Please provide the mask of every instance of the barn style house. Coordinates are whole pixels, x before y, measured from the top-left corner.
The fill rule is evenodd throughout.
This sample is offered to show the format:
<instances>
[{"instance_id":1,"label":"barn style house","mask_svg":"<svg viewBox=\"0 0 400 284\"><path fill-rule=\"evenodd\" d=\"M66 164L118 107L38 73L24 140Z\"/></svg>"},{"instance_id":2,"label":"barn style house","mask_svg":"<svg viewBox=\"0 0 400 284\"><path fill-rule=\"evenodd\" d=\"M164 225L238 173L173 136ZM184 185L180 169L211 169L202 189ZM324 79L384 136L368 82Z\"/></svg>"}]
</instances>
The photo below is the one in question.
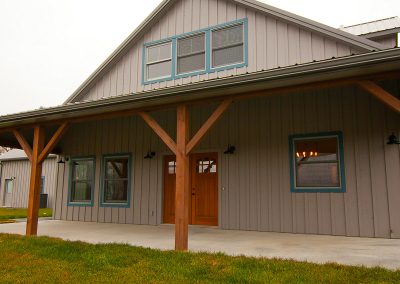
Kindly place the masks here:
<instances>
[{"instance_id":1,"label":"barn style house","mask_svg":"<svg viewBox=\"0 0 400 284\"><path fill-rule=\"evenodd\" d=\"M400 151L398 138L400 134L400 49L396 48L395 38L398 28L372 39L327 26L253 0L165 0L155 10L78 89L60 106L0 117L0 145L20 148L25 151L32 165L30 174L29 215L26 234L37 234L40 182L43 162L50 153L59 155L55 195L54 218L62 220L157 225L165 223L175 224L175 246L177 250L188 250L188 225L216 226L225 229L388 238L400 238Z\"/></svg>"}]
</instances>

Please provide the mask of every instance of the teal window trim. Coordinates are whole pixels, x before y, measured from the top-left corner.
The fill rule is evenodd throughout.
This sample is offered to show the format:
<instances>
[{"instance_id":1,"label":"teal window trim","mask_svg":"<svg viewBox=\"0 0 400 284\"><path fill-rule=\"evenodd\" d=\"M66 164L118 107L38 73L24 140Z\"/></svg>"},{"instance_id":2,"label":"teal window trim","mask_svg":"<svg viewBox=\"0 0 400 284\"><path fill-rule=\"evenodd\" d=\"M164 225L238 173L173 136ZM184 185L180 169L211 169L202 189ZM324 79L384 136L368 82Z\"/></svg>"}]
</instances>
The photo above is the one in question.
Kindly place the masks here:
<instances>
[{"instance_id":1,"label":"teal window trim","mask_svg":"<svg viewBox=\"0 0 400 284\"><path fill-rule=\"evenodd\" d=\"M95 183L96 161L96 157L94 156L82 156L78 157L71 157L69 164L69 176L68 187L67 206L74 207L72 206L83 207L93 207L94 205L94 197ZM73 202L71 201L72 189L73 162L76 161L86 161L90 159L93 163L93 177L91 189L91 198L90 202Z\"/></svg>"},{"instance_id":2,"label":"teal window trim","mask_svg":"<svg viewBox=\"0 0 400 284\"><path fill-rule=\"evenodd\" d=\"M202 29L155 41L146 43L143 45L142 58L142 84L144 85L178 79L192 76L199 75L237 68L240 68L248 66L248 18L237 20ZM211 45L211 35L212 31L240 24L243 24L244 42L244 58L243 62L212 68L211 61L212 46ZM177 40L181 38L192 36L200 33L204 33L206 37L205 42L206 46L205 50L206 54L205 70L194 71L182 74L177 74ZM162 78L147 80L146 77L146 51L148 47L161 44L167 42L171 42L172 46L172 62L171 75Z\"/></svg>"},{"instance_id":3,"label":"teal window trim","mask_svg":"<svg viewBox=\"0 0 400 284\"><path fill-rule=\"evenodd\" d=\"M100 200L100 207L122 208L130 208L131 190L132 192L131 185L131 174L132 176L131 169L132 157L131 153L117 153L115 154L109 154L103 155L101 169L101 177ZM128 160L128 174L127 195L127 202L123 203L105 203L104 200L104 193L105 171L106 161L112 158L127 158Z\"/></svg>"},{"instance_id":4,"label":"teal window trim","mask_svg":"<svg viewBox=\"0 0 400 284\"><path fill-rule=\"evenodd\" d=\"M343 133L340 131L335 131L333 132L312 133L306 134L298 134L289 136L289 154L290 176L290 189L292 193L342 193L346 192L345 168L344 163ZM328 138L333 137L337 139L337 140L339 175L340 187L296 187L295 152L295 145L294 143L296 140L311 139Z\"/></svg>"}]
</instances>

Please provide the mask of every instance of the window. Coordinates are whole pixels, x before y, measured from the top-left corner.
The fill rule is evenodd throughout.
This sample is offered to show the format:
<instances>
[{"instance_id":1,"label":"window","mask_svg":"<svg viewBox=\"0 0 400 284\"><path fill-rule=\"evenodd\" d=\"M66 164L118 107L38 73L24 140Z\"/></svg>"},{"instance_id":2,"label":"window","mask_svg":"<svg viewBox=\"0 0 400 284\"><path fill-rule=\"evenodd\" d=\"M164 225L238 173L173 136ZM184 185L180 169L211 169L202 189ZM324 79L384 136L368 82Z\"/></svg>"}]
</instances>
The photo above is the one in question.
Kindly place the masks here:
<instances>
[{"instance_id":1,"label":"window","mask_svg":"<svg viewBox=\"0 0 400 284\"><path fill-rule=\"evenodd\" d=\"M12 194L13 188L13 181L15 180L11 179L6 179L5 182L5 190L6 194Z\"/></svg>"},{"instance_id":2,"label":"window","mask_svg":"<svg viewBox=\"0 0 400 284\"><path fill-rule=\"evenodd\" d=\"M244 62L244 37L243 24L232 26L225 28L218 29L212 31L212 68Z\"/></svg>"},{"instance_id":3,"label":"window","mask_svg":"<svg viewBox=\"0 0 400 284\"><path fill-rule=\"evenodd\" d=\"M169 161L168 164L168 174L176 174L176 161Z\"/></svg>"},{"instance_id":4,"label":"window","mask_svg":"<svg viewBox=\"0 0 400 284\"><path fill-rule=\"evenodd\" d=\"M130 155L124 155L119 155L105 156L103 160L102 187L101 204L102 206L119 207L129 207L130 195Z\"/></svg>"},{"instance_id":5,"label":"window","mask_svg":"<svg viewBox=\"0 0 400 284\"><path fill-rule=\"evenodd\" d=\"M177 50L177 74L181 74L205 69L205 33L196 35L180 39L177 40L178 45Z\"/></svg>"},{"instance_id":6,"label":"window","mask_svg":"<svg viewBox=\"0 0 400 284\"><path fill-rule=\"evenodd\" d=\"M215 72L232 68L239 68L247 66L248 57L247 54L247 19L242 19L231 22L180 35L175 36L157 41L144 44L143 53L143 65L142 84L148 84L163 81L177 79L190 76Z\"/></svg>"},{"instance_id":7,"label":"window","mask_svg":"<svg viewBox=\"0 0 400 284\"><path fill-rule=\"evenodd\" d=\"M147 53L146 60L147 58L146 67L146 76L147 80L151 80L163 78L171 76L172 58L172 54L171 50L172 50L171 42L167 42L160 44L156 45L147 47Z\"/></svg>"},{"instance_id":8,"label":"window","mask_svg":"<svg viewBox=\"0 0 400 284\"><path fill-rule=\"evenodd\" d=\"M324 134L296 135L290 137L290 152L291 174L291 192L345 192L344 166L342 132L333 132Z\"/></svg>"},{"instance_id":9,"label":"window","mask_svg":"<svg viewBox=\"0 0 400 284\"><path fill-rule=\"evenodd\" d=\"M95 157L88 157L86 158L72 158L70 164L70 186L68 202L68 206L93 206L94 175L95 176Z\"/></svg>"},{"instance_id":10,"label":"window","mask_svg":"<svg viewBox=\"0 0 400 284\"><path fill-rule=\"evenodd\" d=\"M204 173L216 173L217 171L217 163L215 159L210 159L206 158L197 161L197 172L201 174Z\"/></svg>"},{"instance_id":11,"label":"window","mask_svg":"<svg viewBox=\"0 0 400 284\"><path fill-rule=\"evenodd\" d=\"M43 194L45 193L45 178L43 175L41 178L40 191L40 193Z\"/></svg>"}]
</instances>

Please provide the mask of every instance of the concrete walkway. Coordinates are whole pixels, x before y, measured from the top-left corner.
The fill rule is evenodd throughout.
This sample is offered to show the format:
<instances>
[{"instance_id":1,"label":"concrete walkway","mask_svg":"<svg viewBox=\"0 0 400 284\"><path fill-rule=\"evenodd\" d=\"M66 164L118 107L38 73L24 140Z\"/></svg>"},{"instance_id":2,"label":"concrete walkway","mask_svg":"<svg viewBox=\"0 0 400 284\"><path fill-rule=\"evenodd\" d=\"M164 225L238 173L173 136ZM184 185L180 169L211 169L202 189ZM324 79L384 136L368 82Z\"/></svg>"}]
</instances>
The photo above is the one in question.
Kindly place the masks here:
<instances>
[{"instance_id":1,"label":"concrete walkway","mask_svg":"<svg viewBox=\"0 0 400 284\"><path fill-rule=\"evenodd\" d=\"M311 235L292 234L223 230L207 227L190 227L189 247L191 251L223 252L230 255L242 255L259 257L292 259L320 263L333 262L350 265L379 266L391 269L400 269L400 239L382 239ZM174 249L174 225L153 226L112 224L41 220L39 226L39 235L42 235L61 238L67 240L77 240L92 243L126 243L131 245L166 250ZM25 223L0 224L0 233L25 234Z\"/></svg>"}]
</instances>

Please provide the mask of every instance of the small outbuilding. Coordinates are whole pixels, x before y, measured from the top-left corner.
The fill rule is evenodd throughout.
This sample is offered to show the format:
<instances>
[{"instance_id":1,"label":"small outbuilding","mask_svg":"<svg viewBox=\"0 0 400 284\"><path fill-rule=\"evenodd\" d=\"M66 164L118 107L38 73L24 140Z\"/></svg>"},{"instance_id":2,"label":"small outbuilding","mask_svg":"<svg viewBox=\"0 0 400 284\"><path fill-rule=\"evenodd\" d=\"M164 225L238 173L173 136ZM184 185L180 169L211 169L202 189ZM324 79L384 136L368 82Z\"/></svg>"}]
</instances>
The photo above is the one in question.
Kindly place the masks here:
<instances>
[{"instance_id":1,"label":"small outbuilding","mask_svg":"<svg viewBox=\"0 0 400 284\"><path fill-rule=\"evenodd\" d=\"M13 149L0 156L0 207L26 208L28 204L29 190L29 182L31 166L27 156L23 150ZM41 197L41 207L53 208L55 200L54 201L54 196L56 188L57 168L57 160L55 155L49 155L43 164L43 171L41 177L40 191Z\"/></svg>"}]
</instances>

